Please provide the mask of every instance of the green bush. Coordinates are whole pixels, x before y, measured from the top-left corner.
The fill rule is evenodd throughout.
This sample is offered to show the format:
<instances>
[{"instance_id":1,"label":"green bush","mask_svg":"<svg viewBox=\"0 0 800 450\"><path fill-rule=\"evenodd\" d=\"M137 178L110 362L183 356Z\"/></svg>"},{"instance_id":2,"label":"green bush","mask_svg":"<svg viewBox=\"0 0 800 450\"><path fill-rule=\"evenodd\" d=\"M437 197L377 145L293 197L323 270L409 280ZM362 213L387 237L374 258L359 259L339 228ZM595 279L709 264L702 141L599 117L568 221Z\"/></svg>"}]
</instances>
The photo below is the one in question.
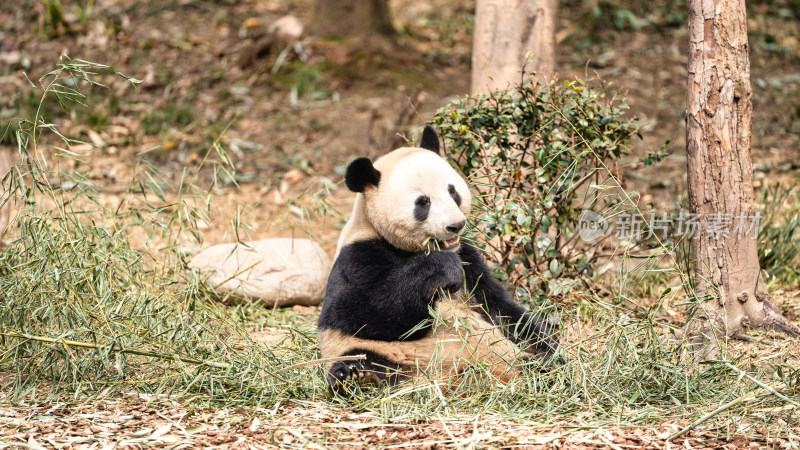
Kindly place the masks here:
<instances>
[{"instance_id":1,"label":"green bush","mask_svg":"<svg viewBox=\"0 0 800 450\"><path fill-rule=\"evenodd\" d=\"M569 292L582 274L592 275L593 245L582 244L576 235L577 223L582 208L591 208L603 201L602 182L614 172L608 166L629 150L631 137L637 133L636 120L622 116L627 106L622 98L605 94L608 86L595 82L578 81L543 84L527 80L512 89L461 99L439 110L433 121L445 140L446 153L471 181L477 194L474 207L477 220L476 231L494 254L499 276L514 285L522 301Z\"/></svg>"}]
</instances>

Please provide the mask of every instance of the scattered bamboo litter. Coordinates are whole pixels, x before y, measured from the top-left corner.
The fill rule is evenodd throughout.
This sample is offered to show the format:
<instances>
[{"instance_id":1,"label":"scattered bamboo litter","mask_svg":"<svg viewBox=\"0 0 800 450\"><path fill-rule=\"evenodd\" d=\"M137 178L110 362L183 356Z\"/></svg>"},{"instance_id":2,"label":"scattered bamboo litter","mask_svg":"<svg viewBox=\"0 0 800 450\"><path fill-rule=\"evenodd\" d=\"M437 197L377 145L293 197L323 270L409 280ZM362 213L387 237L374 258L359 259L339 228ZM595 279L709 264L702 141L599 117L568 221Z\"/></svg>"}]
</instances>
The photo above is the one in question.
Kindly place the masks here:
<instances>
[{"instance_id":1,"label":"scattered bamboo litter","mask_svg":"<svg viewBox=\"0 0 800 450\"><path fill-rule=\"evenodd\" d=\"M228 369L234 365L227 363L202 360L184 356L166 354L142 350L121 348L115 348L115 343L112 343L108 349L109 353L123 353L169 360L178 360L185 363L199 365L203 365L215 368ZM100 350L105 348L106 346L91 343L58 338L31 335L14 331L2 331L0 335L9 337L70 346L94 349ZM319 364L323 364L345 360L362 360L367 358L365 354L325 358L306 361L287 366L268 374L274 376L298 368Z\"/></svg>"}]
</instances>

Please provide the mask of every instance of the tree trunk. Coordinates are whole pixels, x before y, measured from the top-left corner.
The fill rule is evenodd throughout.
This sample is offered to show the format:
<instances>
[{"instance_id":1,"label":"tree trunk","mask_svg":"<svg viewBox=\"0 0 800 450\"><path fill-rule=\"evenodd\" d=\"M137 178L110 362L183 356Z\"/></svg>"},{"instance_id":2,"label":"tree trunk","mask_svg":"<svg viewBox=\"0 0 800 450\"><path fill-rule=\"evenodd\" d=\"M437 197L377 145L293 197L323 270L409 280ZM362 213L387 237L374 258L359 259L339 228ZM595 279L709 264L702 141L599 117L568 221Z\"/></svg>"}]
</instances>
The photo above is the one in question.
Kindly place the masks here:
<instances>
[{"instance_id":1,"label":"tree trunk","mask_svg":"<svg viewBox=\"0 0 800 450\"><path fill-rule=\"evenodd\" d=\"M320 37L337 38L376 38L393 39L397 34L391 22L387 0L315 0L313 7L312 17L306 31L311 35Z\"/></svg>"},{"instance_id":2,"label":"tree trunk","mask_svg":"<svg viewBox=\"0 0 800 450\"><path fill-rule=\"evenodd\" d=\"M732 337L746 338L742 331L749 327L776 329L797 335L799 329L786 320L770 302L760 271L757 251L758 211L755 205L752 180L751 141L752 115L750 76L744 0L689 0L689 53L686 121L689 200L690 209L701 225L691 240L697 292L701 299L698 316L706 329L705 337L719 338L723 332Z\"/></svg>"},{"instance_id":3,"label":"tree trunk","mask_svg":"<svg viewBox=\"0 0 800 450\"><path fill-rule=\"evenodd\" d=\"M519 83L522 79L521 71L526 61L526 55L530 52L531 58L526 68L529 71L535 71L538 77L548 77L553 74L555 51L555 35L557 20L558 0L477 0L473 41L472 72L471 92L474 94L508 88Z\"/></svg>"}]
</instances>

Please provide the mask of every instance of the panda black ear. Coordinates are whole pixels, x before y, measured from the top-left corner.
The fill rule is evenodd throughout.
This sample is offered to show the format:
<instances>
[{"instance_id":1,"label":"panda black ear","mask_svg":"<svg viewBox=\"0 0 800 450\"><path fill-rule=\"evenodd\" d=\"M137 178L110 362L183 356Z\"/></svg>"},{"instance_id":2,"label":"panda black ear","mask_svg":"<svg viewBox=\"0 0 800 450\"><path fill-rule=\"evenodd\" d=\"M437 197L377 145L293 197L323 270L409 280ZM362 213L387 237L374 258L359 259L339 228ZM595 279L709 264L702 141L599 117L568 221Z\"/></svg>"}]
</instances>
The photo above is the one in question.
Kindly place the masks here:
<instances>
[{"instance_id":1,"label":"panda black ear","mask_svg":"<svg viewBox=\"0 0 800 450\"><path fill-rule=\"evenodd\" d=\"M376 169L368 158L363 157L354 160L348 165L345 176L345 182L347 186L351 191L359 193L364 191L370 185L378 186L382 174Z\"/></svg>"},{"instance_id":2,"label":"panda black ear","mask_svg":"<svg viewBox=\"0 0 800 450\"><path fill-rule=\"evenodd\" d=\"M426 125L423 131L420 144L420 148L426 149L432 151L438 155L440 151L439 139L438 135L435 129L430 125Z\"/></svg>"}]
</instances>

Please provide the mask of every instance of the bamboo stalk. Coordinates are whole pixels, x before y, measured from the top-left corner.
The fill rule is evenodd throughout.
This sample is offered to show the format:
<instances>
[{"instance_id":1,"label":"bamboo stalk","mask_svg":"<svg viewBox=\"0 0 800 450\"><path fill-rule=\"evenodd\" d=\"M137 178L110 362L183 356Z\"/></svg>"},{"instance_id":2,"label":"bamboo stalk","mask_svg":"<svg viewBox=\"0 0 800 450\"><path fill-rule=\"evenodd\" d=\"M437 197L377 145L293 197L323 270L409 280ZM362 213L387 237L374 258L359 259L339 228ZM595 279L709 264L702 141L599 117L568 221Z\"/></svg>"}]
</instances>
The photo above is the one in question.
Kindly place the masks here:
<instances>
[{"instance_id":1,"label":"bamboo stalk","mask_svg":"<svg viewBox=\"0 0 800 450\"><path fill-rule=\"evenodd\" d=\"M668 441L675 439L690 431L709 419L723 411L743 401L751 399L755 397L755 393L751 392L721 406L702 417L690 425L669 437ZM751 376L742 370L727 362L723 362L723 365L745 377L752 381L760 387L766 390L770 394L775 396L785 401L795 407L800 407L800 403L793 400L778 392L775 389Z\"/></svg>"},{"instance_id":2,"label":"bamboo stalk","mask_svg":"<svg viewBox=\"0 0 800 450\"><path fill-rule=\"evenodd\" d=\"M232 367L232 364L212 361L206 361L188 357L176 355L170 355L159 353L133 349L114 349L112 345L111 352L117 352L164 359L176 359L186 363L198 365L205 365L210 367L227 369ZM2 331L0 335L4 336L50 343L67 345L77 347L96 349L104 347L96 344L59 338L52 338L21 333L13 331ZM294 369L317 364L322 364L344 360L362 360L366 359L366 354L358 354L339 357L334 357L311 360L298 363L280 369L272 373L273 376Z\"/></svg>"},{"instance_id":3,"label":"bamboo stalk","mask_svg":"<svg viewBox=\"0 0 800 450\"><path fill-rule=\"evenodd\" d=\"M232 367L230 363L223 363L212 361L205 361L188 357L176 355L171 355L134 349L128 349L122 348L114 350L113 345L110 351L115 352L165 359L176 359L186 363L198 365L205 365L210 367L226 369ZM59 338L53 338L20 333L13 331L1 331L0 335L4 336L56 344L62 344L74 347L78 347L96 349L100 349L104 346L96 344Z\"/></svg>"},{"instance_id":4,"label":"bamboo stalk","mask_svg":"<svg viewBox=\"0 0 800 450\"><path fill-rule=\"evenodd\" d=\"M755 397L755 392L751 392L743 396L737 398L715 409L686 427L670 436L666 441L671 441L680 437L687 433L706 421L720 413L736 405L737 404Z\"/></svg>"},{"instance_id":5,"label":"bamboo stalk","mask_svg":"<svg viewBox=\"0 0 800 450\"><path fill-rule=\"evenodd\" d=\"M780 393L776 390L770 386L760 381L738 368L727 362L722 363L727 367L737 372L746 377L753 382L759 386L766 390L771 394L787 402L796 407L800 408L800 403L791 399Z\"/></svg>"}]
</instances>

